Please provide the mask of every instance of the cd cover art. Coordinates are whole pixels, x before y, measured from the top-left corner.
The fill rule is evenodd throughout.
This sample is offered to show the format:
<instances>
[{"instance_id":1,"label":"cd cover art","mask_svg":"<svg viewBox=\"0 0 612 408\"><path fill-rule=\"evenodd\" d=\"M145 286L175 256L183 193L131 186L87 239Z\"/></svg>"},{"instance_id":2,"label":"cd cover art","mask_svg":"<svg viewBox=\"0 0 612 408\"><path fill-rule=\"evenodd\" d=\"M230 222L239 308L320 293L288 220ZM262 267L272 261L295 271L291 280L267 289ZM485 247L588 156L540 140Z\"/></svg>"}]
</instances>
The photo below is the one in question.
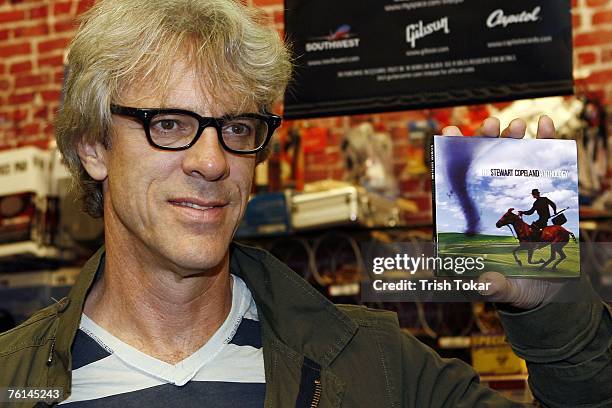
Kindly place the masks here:
<instances>
[{"instance_id":1,"label":"cd cover art","mask_svg":"<svg viewBox=\"0 0 612 408\"><path fill-rule=\"evenodd\" d=\"M488 271L496 271L508 276L552 278L574 278L580 276L578 183L576 142L572 140L435 136L432 147L433 211L435 230L434 236L438 259L453 261L447 269L442 261L436 267L436 276L475 276Z\"/></svg>"}]
</instances>

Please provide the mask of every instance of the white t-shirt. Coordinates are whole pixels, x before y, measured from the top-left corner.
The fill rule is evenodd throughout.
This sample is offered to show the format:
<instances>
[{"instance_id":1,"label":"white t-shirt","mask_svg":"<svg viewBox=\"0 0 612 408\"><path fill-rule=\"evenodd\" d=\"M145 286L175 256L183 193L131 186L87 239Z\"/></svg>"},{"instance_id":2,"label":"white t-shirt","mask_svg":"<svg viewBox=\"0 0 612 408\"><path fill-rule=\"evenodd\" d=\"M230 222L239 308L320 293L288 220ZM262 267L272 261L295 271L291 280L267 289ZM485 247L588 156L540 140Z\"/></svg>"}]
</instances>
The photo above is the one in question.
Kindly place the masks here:
<instances>
[{"instance_id":1,"label":"white t-shirt","mask_svg":"<svg viewBox=\"0 0 612 408\"><path fill-rule=\"evenodd\" d=\"M159 360L141 352L120 340L99 326L84 314L72 348L72 393L69 399L60 404L72 407L167 407L171 406L190 407L263 407L265 392L265 379L260 325L255 304L250 291L240 277L233 275L232 307L223 324L204 346L188 357L174 365Z\"/></svg>"}]
</instances>

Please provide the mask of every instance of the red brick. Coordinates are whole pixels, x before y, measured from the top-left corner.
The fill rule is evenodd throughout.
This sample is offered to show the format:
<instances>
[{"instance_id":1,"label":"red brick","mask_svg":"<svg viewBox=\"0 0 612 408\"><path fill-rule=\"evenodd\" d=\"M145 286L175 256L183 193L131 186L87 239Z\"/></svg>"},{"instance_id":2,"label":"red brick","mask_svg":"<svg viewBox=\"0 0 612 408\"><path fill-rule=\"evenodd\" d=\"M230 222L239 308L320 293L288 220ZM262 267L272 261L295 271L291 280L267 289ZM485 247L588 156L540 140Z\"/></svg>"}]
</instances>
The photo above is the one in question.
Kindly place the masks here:
<instances>
[{"instance_id":1,"label":"red brick","mask_svg":"<svg viewBox=\"0 0 612 408\"><path fill-rule=\"evenodd\" d=\"M61 67L64 65L63 60L63 56L59 55L56 56L46 57L38 59L38 66L41 67L47 66L50 67Z\"/></svg>"},{"instance_id":2,"label":"red brick","mask_svg":"<svg viewBox=\"0 0 612 408\"><path fill-rule=\"evenodd\" d=\"M37 123L30 123L30 124L20 127L17 131L19 136L30 136L38 134L40 131L40 125Z\"/></svg>"},{"instance_id":3,"label":"red brick","mask_svg":"<svg viewBox=\"0 0 612 408\"><path fill-rule=\"evenodd\" d=\"M579 34L574 37L574 46L576 47L597 45L604 44L612 42L612 30L597 30L587 33Z\"/></svg>"},{"instance_id":4,"label":"red brick","mask_svg":"<svg viewBox=\"0 0 612 408\"><path fill-rule=\"evenodd\" d=\"M67 21L62 21L55 23L54 28L54 32L59 32L72 31L76 29L76 25L75 21L71 20L65 20Z\"/></svg>"},{"instance_id":5,"label":"red brick","mask_svg":"<svg viewBox=\"0 0 612 408\"><path fill-rule=\"evenodd\" d=\"M57 84L62 84L63 82L64 73L63 70L54 74L54 82Z\"/></svg>"},{"instance_id":6,"label":"red brick","mask_svg":"<svg viewBox=\"0 0 612 408\"><path fill-rule=\"evenodd\" d=\"M280 5L282 6L283 5L283 1L281 0L253 0L252 4L257 7L258 6L263 6Z\"/></svg>"},{"instance_id":7,"label":"red brick","mask_svg":"<svg viewBox=\"0 0 612 408\"><path fill-rule=\"evenodd\" d=\"M42 91L41 94L43 101L48 102L50 102L59 101L61 93L60 91Z\"/></svg>"},{"instance_id":8,"label":"red brick","mask_svg":"<svg viewBox=\"0 0 612 408\"><path fill-rule=\"evenodd\" d=\"M24 145L37 147L42 150L48 150L49 148L49 144L50 140L48 138L44 138L38 131L36 135L36 136L25 139L27 143L25 144Z\"/></svg>"},{"instance_id":9,"label":"red brick","mask_svg":"<svg viewBox=\"0 0 612 408\"><path fill-rule=\"evenodd\" d=\"M70 13L72 2L58 2L53 5L53 14L56 15L65 14Z\"/></svg>"},{"instance_id":10,"label":"red brick","mask_svg":"<svg viewBox=\"0 0 612 408\"><path fill-rule=\"evenodd\" d=\"M607 84L612 82L612 69L608 69L610 70L605 70L597 72L592 73L586 80L587 83L591 85L594 84Z\"/></svg>"},{"instance_id":11,"label":"red brick","mask_svg":"<svg viewBox=\"0 0 612 408\"><path fill-rule=\"evenodd\" d=\"M14 34L16 38L25 37L41 36L48 34L48 28L46 24L39 24L39 25L28 27L19 27L14 30Z\"/></svg>"},{"instance_id":12,"label":"red brick","mask_svg":"<svg viewBox=\"0 0 612 408\"><path fill-rule=\"evenodd\" d=\"M0 57L12 57L10 56L29 54L31 53L31 47L29 43L19 43L21 44L16 44L5 46L0 46Z\"/></svg>"},{"instance_id":13,"label":"red brick","mask_svg":"<svg viewBox=\"0 0 612 408\"><path fill-rule=\"evenodd\" d=\"M34 117L38 119L46 119L48 114L48 109L46 106L39 109L34 112Z\"/></svg>"},{"instance_id":14,"label":"red brick","mask_svg":"<svg viewBox=\"0 0 612 408\"><path fill-rule=\"evenodd\" d=\"M278 24L284 24L284 12L282 11L275 11L273 14L273 21Z\"/></svg>"},{"instance_id":15,"label":"red brick","mask_svg":"<svg viewBox=\"0 0 612 408\"><path fill-rule=\"evenodd\" d=\"M580 27L581 23L581 15L577 14L572 14L572 27L575 29Z\"/></svg>"},{"instance_id":16,"label":"red brick","mask_svg":"<svg viewBox=\"0 0 612 408\"><path fill-rule=\"evenodd\" d=\"M29 18L34 19L39 18L43 18L48 16L49 7L47 5L43 5L45 6L36 7L29 10Z\"/></svg>"},{"instance_id":17,"label":"red brick","mask_svg":"<svg viewBox=\"0 0 612 408\"><path fill-rule=\"evenodd\" d=\"M14 74L17 73L30 72L32 68L32 64L30 61L26 61L24 62L23 62L11 64L10 69L10 73Z\"/></svg>"},{"instance_id":18,"label":"red brick","mask_svg":"<svg viewBox=\"0 0 612 408\"><path fill-rule=\"evenodd\" d=\"M609 49L603 49L601 52L601 58L603 63L606 63L612 61L612 48L607 48Z\"/></svg>"},{"instance_id":19,"label":"red brick","mask_svg":"<svg viewBox=\"0 0 612 408\"><path fill-rule=\"evenodd\" d=\"M15 110L14 110L11 116L13 122L20 122L26 119L28 114L29 110L25 109L17 109Z\"/></svg>"},{"instance_id":20,"label":"red brick","mask_svg":"<svg viewBox=\"0 0 612 408\"><path fill-rule=\"evenodd\" d=\"M65 49L70 42L70 38L60 38L56 39L44 41L38 44L38 50L40 53L44 53L59 49Z\"/></svg>"},{"instance_id":21,"label":"red brick","mask_svg":"<svg viewBox=\"0 0 612 408\"><path fill-rule=\"evenodd\" d=\"M608 4L609 0L587 0L587 2L586 2L588 7L599 7L604 6Z\"/></svg>"},{"instance_id":22,"label":"red brick","mask_svg":"<svg viewBox=\"0 0 612 408\"><path fill-rule=\"evenodd\" d=\"M32 102L34 98L34 94L32 93L25 93L21 94L14 94L9 96L9 104L23 104L30 103Z\"/></svg>"},{"instance_id":23,"label":"red brick","mask_svg":"<svg viewBox=\"0 0 612 408\"><path fill-rule=\"evenodd\" d=\"M50 138L53 136L54 132L53 124L52 123L48 123L43 130L45 134L46 135Z\"/></svg>"},{"instance_id":24,"label":"red brick","mask_svg":"<svg viewBox=\"0 0 612 408\"><path fill-rule=\"evenodd\" d=\"M0 30L0 40L4 40L8 39L9 35L9 30Z\"/></svg>"},{"instance_id":25,"label":"red brick","mask_svg":"<svg viewBox=\"0 0 612 408\"><path fill-rule=\"evenodd\" d=\"M78 15L85 12L86 11L93 5L95 1L93 0L80 0L77 6L77 15Z\"/></svg>"},{"instance_id":26,"label":"red brick","mask_svg":"<svg viewBox=\"0 0 612 408\"><path fill-rule=\"evenodd\" d=\"M578 54L578 60L580 65L585 65L592 64L596 62L596 54L593 52L586 52Z\"/></svg>"},{"instance_id":27,"label":"red brick","mask_svg":"<svg viewBox=\"0 0 612 408\"><path fill-rule=\"evenodd\" d=\"M18 76L15 81L15 87L18 88L28 87L41 85L49 83L48 75L43 74L41 75L30 75Z\"/></svg>"},{"instance_id":28,"label":"red brick","mask_svg":"<svg viewBox=\"0 0 612 408\"><path fill-rule=\"evenodd\" d=\"M592 22L594 25L612 23L612 10L608 10L604 11L600 11L593 14L592 18Z\"/></svg>"},{"instance_id":29,"label":"red brick","mask_svg":"<svg viewBox=\"0 0 612 408\"><path fill-rule=\"evenodd\" d=\"M0 63L0 74L4 74L6 70L6 64L2 63Z\"/></svg>"},{"instance_id":30,"label":"red brick","mask_svg":"<svg viewBox=\"0 0 612 408\"><path fill-rule=\"evenodd\" d=\"M24 11L20 10L11 10L13 11L0 12L0 23L13 22L20 21L25 19L25 15Z\"/></svg>"},{"instance_id":31,"label":"red brick","mask_svg":"<svg viewBox=\"0 0 612 408\"><path fill-rule=\"evenodd\" d=\"M0 91L4 91L8 90L10 86L10 82L7 80L0 80Z\"/></svg>"},{"instance_id":32,"label":"red brick","mask_svg":"<svg viewBox=\"0 0 612 408\"><path fill-rule=\"evenodd\" d=\"M576 8L578 4L578 0L571 0L571 8Z\"/></svg>"}]
</instances>

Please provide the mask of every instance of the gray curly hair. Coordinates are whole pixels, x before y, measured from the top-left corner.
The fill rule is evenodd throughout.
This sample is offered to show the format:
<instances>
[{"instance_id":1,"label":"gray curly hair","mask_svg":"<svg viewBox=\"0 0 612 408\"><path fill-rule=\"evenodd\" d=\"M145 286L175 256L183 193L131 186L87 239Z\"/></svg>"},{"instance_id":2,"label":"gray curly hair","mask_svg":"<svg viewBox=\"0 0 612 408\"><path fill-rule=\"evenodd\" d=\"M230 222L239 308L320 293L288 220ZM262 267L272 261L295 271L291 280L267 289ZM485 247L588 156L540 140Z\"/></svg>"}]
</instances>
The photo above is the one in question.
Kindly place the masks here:
<instances>
[{"instance_id":1,"label":"gray curly hair","mask_svg":"<svg viewBox=\"0 0 612 408\"><path fill-rule=\"evenodd\" d=\"M231 106L238 111L248 106L254 106L261 110L268 110L282 96L291 74L290 52L275 30L268 25L265 15L259 10L247 7L238 0L101 0L83 15L81 25L69 47L64 101L56 119L55 132L58 146L72 174L85 211L93 217L101 217L103 213L103 200L101 183L91 178L83 166L78 155L78 146L83 143L101 143L110 149L111 114L110 104L120 98L122 92L129 87L146 84L147 88L163 94L171 82L173 73L168 62L174 60L179 52L200 72L204 73L201 85L208 96L221 106ZM257 163L266 159L268 150L257 154Z\"/></svg>"}]
</instances>

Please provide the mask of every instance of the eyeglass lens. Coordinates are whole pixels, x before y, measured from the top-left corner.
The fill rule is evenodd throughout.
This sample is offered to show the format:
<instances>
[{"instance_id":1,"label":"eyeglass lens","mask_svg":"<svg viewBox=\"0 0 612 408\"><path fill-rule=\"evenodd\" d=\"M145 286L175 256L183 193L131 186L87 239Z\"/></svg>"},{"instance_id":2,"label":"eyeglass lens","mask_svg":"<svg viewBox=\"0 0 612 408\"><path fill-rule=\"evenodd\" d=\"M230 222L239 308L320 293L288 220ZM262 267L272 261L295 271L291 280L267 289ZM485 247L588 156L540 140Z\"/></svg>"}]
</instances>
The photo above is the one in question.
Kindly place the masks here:
<instances>
[{"instance_id":1,"label":"eyeglass lens","mask_svg":"<svg viewBox=\"0 0 612 408\"><path fill-rule=\"evenodd\" d=\"M197 119L188 115L172 113L174 114L158 114L151 119L149 129L151 138L154 143L160 146L174 148L182 147L190 144L196 136L199 128L199 123ZM221 136L223 141L226 146L236 151L257 149L264 143L268 132L268 126L265 120L255 118L238 116L220 120Z\"/></svg>"}]
</instances>

